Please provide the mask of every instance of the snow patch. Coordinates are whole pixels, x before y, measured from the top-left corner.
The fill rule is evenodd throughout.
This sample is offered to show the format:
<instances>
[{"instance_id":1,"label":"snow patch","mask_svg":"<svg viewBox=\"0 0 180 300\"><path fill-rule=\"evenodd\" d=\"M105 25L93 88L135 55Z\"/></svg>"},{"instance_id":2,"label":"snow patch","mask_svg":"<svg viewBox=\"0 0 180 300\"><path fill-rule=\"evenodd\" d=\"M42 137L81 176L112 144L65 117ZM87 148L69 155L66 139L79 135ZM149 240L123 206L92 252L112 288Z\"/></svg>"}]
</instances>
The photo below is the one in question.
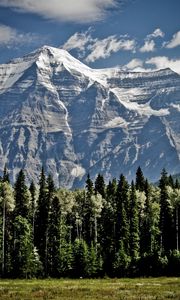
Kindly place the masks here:
<instances>
[{"instance_id":1,"label":"snow patch","mask_svg":"<svg viewBox=\"0 0 180 300\"><path fill-rule=\"evenodd\" d=\"M129 110L138 111L136 112L140 115L152 116L150 115L159 116L165 116L170 114L168 113L170 113L168 108L164 109L157 110L153 110L150 106L150 100L148 103L142 104L137 104L139 103L135 102L135 98L137 95L141 95L142 91L141 89L135 88L126 89L124 88L113 88L112 91L117 97L122 105L128 109Z\"/></svg>"},{"instance_id":2,"label":"snow patch","mask_svg":"<svg viewBox=\"0 0 180 300\"><path fill-rule=\"evenodd\" d=\"M72 176L77 177L81 177L81 178L86 174L86 170L81 166L79 165L77 165L72 169L71 174Z\"/></svg>"},{"instance_id":3,"label":"snow patch","mask_svg":"<svg viewBox=\"0 0 180 300\"><path fill-rule=\"evenodd\" d=\"M117 117L113 119L106 124L105 125L106 128L114 128L118 127L127 128L128 124L128 122L121 117Z\"/></svg>"}]
</instances>

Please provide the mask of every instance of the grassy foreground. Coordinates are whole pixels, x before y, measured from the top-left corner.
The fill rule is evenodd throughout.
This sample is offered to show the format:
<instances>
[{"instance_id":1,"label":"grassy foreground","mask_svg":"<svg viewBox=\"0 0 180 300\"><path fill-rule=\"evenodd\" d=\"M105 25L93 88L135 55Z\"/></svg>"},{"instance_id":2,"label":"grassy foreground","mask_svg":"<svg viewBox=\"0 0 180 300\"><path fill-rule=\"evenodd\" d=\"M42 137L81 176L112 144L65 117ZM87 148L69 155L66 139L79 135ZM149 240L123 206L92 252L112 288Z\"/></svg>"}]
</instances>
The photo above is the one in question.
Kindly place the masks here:
<instances>
[{"instance_id":1,"label":"grassy foreground","mask_svg":"<svg viewBox=\"0 0 180 300\"><path fill-rule=\"evenodd\" d=\"M42 300L57 299L66 300L70 299L77 300L82 300L86 299L93 300L101 300L105 299L116 300L132 300L136 299L141 300L145 299L152 300L156 299L157 300L173 299L180 300L180 278L148 278L144 279L91 279L87 280L83 279L77 280L67 280L63 279L59 280L0 280L0 299L5 300L30 300L35 299Z\"/></svg>"}]
</instances>

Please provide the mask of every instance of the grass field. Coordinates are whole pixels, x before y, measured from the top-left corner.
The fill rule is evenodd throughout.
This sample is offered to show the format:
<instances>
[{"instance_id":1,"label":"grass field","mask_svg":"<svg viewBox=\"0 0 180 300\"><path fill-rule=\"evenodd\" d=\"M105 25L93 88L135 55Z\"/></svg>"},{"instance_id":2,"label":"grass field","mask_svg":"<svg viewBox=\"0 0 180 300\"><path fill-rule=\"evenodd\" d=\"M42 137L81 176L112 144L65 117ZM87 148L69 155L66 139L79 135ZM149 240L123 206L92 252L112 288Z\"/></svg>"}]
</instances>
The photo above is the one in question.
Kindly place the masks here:
<instances>
[{"instance_id":1,"label":"grass field","mask_svg":"<svg viewBox=\"0 0 180 300\"><path fill-rule=\"evenodd\" d=\"M133 300L135 299L142 300L146 299L151 300L160 300L171 299L180 300L180 278L150 278L145 279L99 279L87 280L83 279L77 280L67 280L63 279L59 280L0 280L0 299L5 300L30 300L34 299L43 300L55 300L57 299L66 300L70 299L75 300L82 300L86 299L91 300L101 300L105 299L116 300Z\"/></svg>"}]
</instances>

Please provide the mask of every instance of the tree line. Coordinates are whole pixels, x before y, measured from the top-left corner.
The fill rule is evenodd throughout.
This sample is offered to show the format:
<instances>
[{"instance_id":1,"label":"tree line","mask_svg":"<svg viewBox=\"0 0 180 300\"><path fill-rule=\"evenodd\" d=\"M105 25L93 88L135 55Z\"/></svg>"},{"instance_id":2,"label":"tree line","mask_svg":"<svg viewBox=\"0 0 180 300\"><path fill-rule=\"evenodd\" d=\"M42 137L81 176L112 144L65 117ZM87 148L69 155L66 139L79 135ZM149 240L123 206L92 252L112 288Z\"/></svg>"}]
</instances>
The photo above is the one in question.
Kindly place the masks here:
<instances>
[{"instance_id":1,"label":"tree line","mask_svg":"<svg viewBox=\"0 0 180 300\"><path fill-rule=\"evenodd\" d=\"M107 184L100 173L93 182L88 174L84 189L71 190L56 188L51 175L46 176L42 167L38 187L33 182L27 187L24 170L19 171L14 187L10 182L8 172L5 166L3 175L0 181L0 276L4 278L27 278L38 277L42 278L51 277L57 278L64 277L78 278L83 277L99 277L108 276L112 277L143 276L180 275L180 253L179 249L180 233L179 227L180 207L180 183L167 174L166 170L162 171L158 186L151 185L144 176L140 166L137 170L135 180L129 184L125 176L121 174L119 179L114 179Z\"/></svg>"}]
</instances>

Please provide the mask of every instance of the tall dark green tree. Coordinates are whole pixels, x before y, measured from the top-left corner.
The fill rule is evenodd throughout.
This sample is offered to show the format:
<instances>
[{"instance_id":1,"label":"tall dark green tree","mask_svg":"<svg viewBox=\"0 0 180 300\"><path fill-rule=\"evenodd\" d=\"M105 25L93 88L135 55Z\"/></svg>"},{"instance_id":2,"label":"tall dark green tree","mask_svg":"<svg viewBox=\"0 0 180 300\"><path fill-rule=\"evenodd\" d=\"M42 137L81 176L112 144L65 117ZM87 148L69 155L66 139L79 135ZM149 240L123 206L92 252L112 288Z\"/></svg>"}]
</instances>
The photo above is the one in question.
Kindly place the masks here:
<instances>
[{"instance_id":1,"label":"tall dark green tree","mask_svg":"<svg viewBox=\"0 0 180 300\"><path fill-rule=\"evenodd\" d=\"M31 226L27 219L20 215L16 217L15 216L14 225L13 223L14 232L13 243L14 241L13 254L13 276L17 278L28 278L32 276L34 276L34 257L33 253L32 232Z\"/></svg>"},{"instance_id":2,"label":"tall dark green tree","mask_svg":"<svg viewBox=\"0 0 180 300\"><path fill-rule=\"evenodd\" d=\"M103 201L103 205L100 219L100 223L99 238L101 246L101 255L103 259L103 265L104 273L105 273L110 276L113 272L113 264L115 255L116 235L116 202L116 196L117 184L115 179L114 178L112 182L110 181L107 187L106 199Z\"/></svg>"},{"instance_id":3,"label":"tall dark green tree","mask_svg":"<svg viewBox=\"0 0 180 300\"><path fill-rule=\"evenodd\" d=\"M126 249L126 254L129 254L129 221L128 217L129 211L129 194L128 196L129 187L128 183L125 178L121 173L120 179L118 185L116 197L116 207L117 211L116 228L116 248L117 252L119 249L120 243L121 245L121 250L122 248Z\"/></svg>"},{"instance_id":4,"label":"tall dark green tree","mask_svg":"<svg viewBox=\"0 0 180 300\"><path fill-rule=\"evenodd\" d=\"M39 195L37 203L37 208L35 224L35 244L38 250L39 255L44 269L45 274L47 274L47 260L48 232L49 212L50 206L47 195L47 189L46 178L43 167L42 169L39 184Z\"/></svg>"},{"instance_id":5,"label":"tall dark green tree","mask_svg":"<svg viewBox=\"0 0 180 300\"><path fill-rule=\"evenodd\" d=\"M174 247L173 242L174 244L173 237L173 218L172 211L168 195L167 188L167 187L169 183L169 179L167 173L165 169L163 169L161 175L160 182L159 180L160 196L160 233L161 231L160 238L160 244L161 250L166 252L164 253L167 253L170 249L171 251Z\"/></svg>"},{"instance_id":6,"label":"tall dark green tree","mask_svg":"<svg viewBox=\"0 0 180 300\"><path fill-rule=\"evenodd\" d=\"M95 181L95 191L96 195L98 192L103 198L104 200L105 198L105 191L106 193L105 188L105 184L103 175L99 174L98 175Z\"/></svg>"},{"instance_id":7,"label":"tall dark green tree","mask_svg":"<svg viewBox=\"0 0 180 300\"><path fill-rule=\"evenodd\" d=\"M19 174L18 174L14 189L15 193L15 206L14 215L17 216L21 216L28 219L29 215L30 197L25 181L25 175L23 170L20 170Z\"/></svg>"},{"instance_id":8,"label":"tall dark green tree","mask_svg":"<svg viewBox=\"0 0 180 300\"><path fill-rule=\"evenodd\" d=\"M94 234L93 230L94 226L93 218L92 201L92 197L94 193L94 188L93 183L91 179L89 174L88 174L86 182L85 197L84 205L84 209L83 228L83 237L87 244L90 246L94 239Z\"/></svg>"},{"instance_id":9,"label":"tall dark green tree","mask_svg":"<svg viewBox=\"0 0 180 300\"><path fill-rule=\"evenodd\" d=\"M10 260L9 260L11 249L11 244L12 236L11 227L12 215L14 207L14 200L13 191L11 186L8 181L6 181L0 183L0 225L1 223L0 230L0 259L1 269L0 273L3 277L8 275L9 271L10 273L11 265L12 265Z\"/></svg>"},{"instance_id":10,"label":"tall dark green tree","mask_svg":"<svg viewBox=\"0 0 180 300\"><path fill-rule=\"evenodd\" d=\"M48 230L48 244L47 248L48 252L48 274L53 277L58 277L59 275L60 262L60 258L61 228L61 207L59 199L57 197L53 197L50 209L49 223Z\"/></svg>"},{"instance_id":11,"label":"tall dark green tree","mask_svg":"<svg viewBox=\"0 0 180 300\"><path fill-rule=\"evenodd\" d=\"M136 192L134 183L133 180L131 184L130 197L130 240L129 238L130 246L130 254L132 261L136 261L139 257L140 253L140 246L139 227L139 218L138 205L136 196Z\"/></svg>"},{"instance_id":12,"label":"tall dark green tree","mask_svg":"<svg viewBox=\"0 0 180 300\"><path fill-rule=\"evenodd\" d=\"M82 239L78 240L77 238L74 243L73 255L74 259L73 266L73 272L75 277L88 277L88 273L89 255L89 251L87 243Z\"/></svg>"},{"instance_id":13,"label":"tall dark green tree","mask_svg":"<svg viewBox=\"0 0 180 300\"><path fill-rule=\"evenodd\" d=\"M136 190L143 191L144 191L145 183L145 179L141 168L139 167L141 166L139 166L136 172L136 180L135 187L136 185Z\"/></svg>"},{"instance_id":14,"label":"tall dark green tree","mask_svg":"<svg viewBox=\"0 0 180 300\"><path fill-rule=\"evenodd\" d=\"M7 166L5 163L3 174L3 179L2 177L3 182L6 182L10 183L9 175L8 171Z\"/></svg>"},{"instance_id":15,"label":"tall dark green tree","mask_svg":"<svg viewBox=\"0 0 180 300\"><path fill-rule=\"evenodd\" d=\"M146 199L145 201L143 214L141 226L140 231L141 235L140 236L141 240L140 243L140 247L141 255L145 254L149 254L152 253L152 216L152 212L150 200L150 187L148 182L146 178L144 189Z\"/></svg>"},{"instance_id":16,"label":"tall dark green tree","mask_svg":"<svg viewBox=\"0 0 180 300\"><path fill-rule=\"evenodd\" d=\"M32 181L29 188L30 193L31 197L30 202L30 222L32 226L32 230L33 238L34 239L35 224L35 220L36 204L37 206L36 199L36 187L33 181Z\"/></svg>"}]
</instances>

